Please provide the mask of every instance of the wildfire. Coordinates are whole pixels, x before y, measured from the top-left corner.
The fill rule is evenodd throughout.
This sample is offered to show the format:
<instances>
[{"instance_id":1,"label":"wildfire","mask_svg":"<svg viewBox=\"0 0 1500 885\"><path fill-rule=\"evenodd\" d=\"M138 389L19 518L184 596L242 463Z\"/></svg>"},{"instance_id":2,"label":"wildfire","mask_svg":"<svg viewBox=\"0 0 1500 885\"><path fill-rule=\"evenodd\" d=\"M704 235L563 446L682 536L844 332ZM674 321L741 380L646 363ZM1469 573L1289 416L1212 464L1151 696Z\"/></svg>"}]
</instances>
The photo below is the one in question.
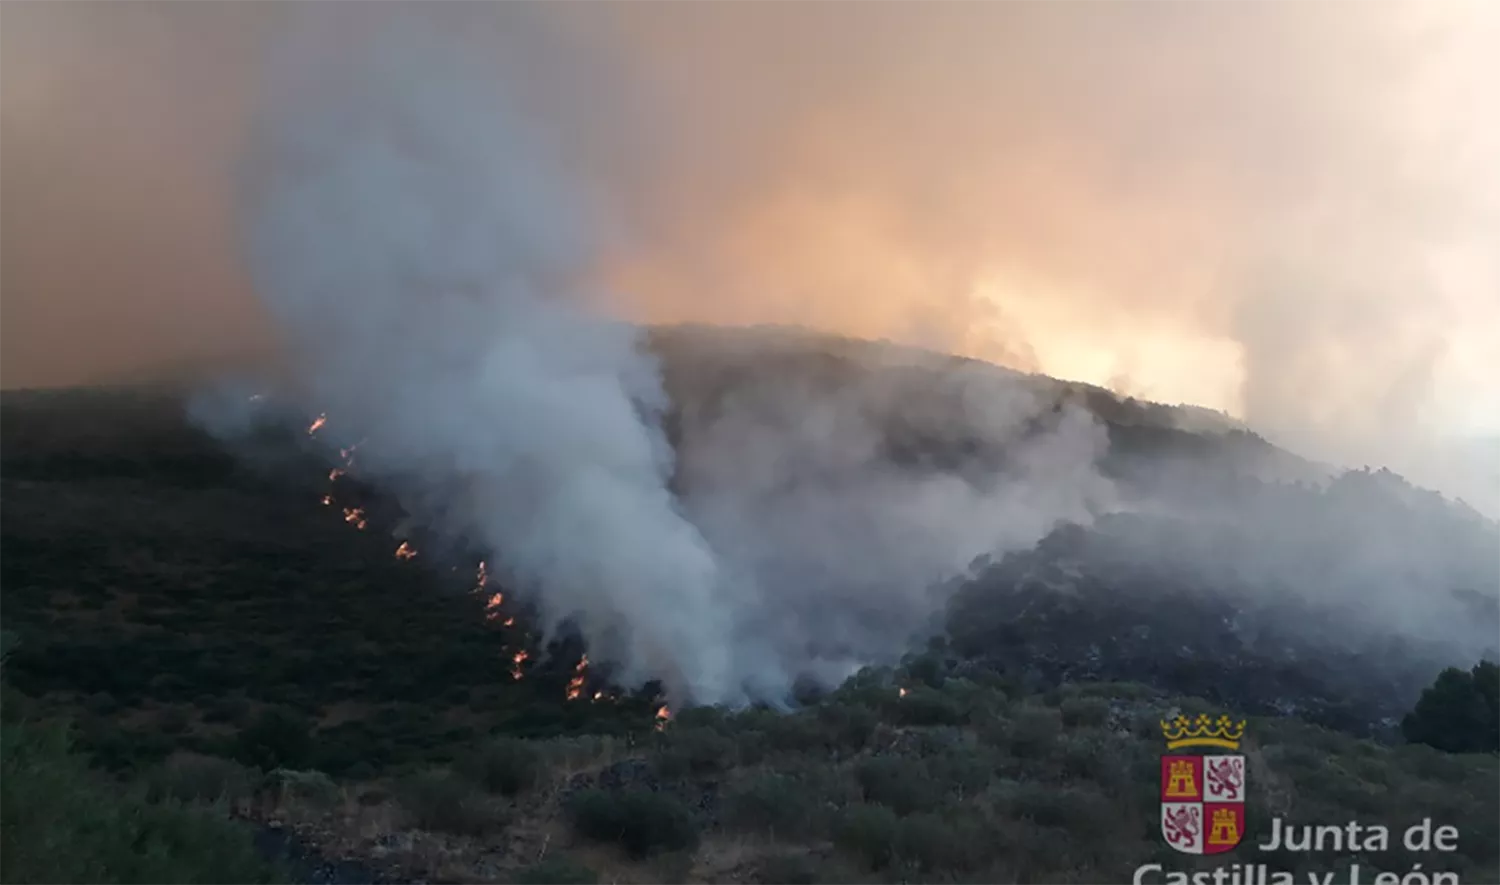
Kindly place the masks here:
<instances>
[{"instance_id":1,"label":"wildfire","mask_svg":"<svg viewBox=\"0 0 1500 885\"><path fill-rule=\"evenodd\" d=\"M657 731L663 731L670 720L672 715L668 705L664 704L658 708L655 714L656 723L655 727Z\"/></svg>"},{"instance_id":2,"label":"wildfire","mask_svg":"<svg viewBox=\"0 0 1500 885\"><path fill-rule=\"evenodd\" d=\"M899 697L903 697L907 696L908 692L906 688L902 687L898 689Z\"/></svg>"},{"instance_id":3,"label":"wildfire","mask_svg":"<svg viewBox=\"0 0 1500 885\"><path fill-rule=\"evenodd\" d=\"M338 468L332 468L329 472L328 477L329 481L333 482L345 474L345 470Z\"/></svg>"},{"instance_id":4,"label":"wildfire","mask_svg":"<svg viewBox=\"0 0 1500 885\"><path fill-rule=\"evenodd\" d=\"M515 621L514 615L506 619L503 623L503 625L508 627L514 625Z\"/></svg>"},{"instance_id":5,"label":"wildfire","mask_svg":"<svg viewBox=\"0 0 1500 885\"><path fill-rule=\"evenodd\" d=\"M529 655L524 649L515 653L512 658L513 662L512 673L513 678L518 681L523 678L522 663L528 659Z\"/></svg>"},{"instance_id":6,"label":"wildfire","mask_svg":"<svg viewBox=\"0 0 1500 885\"><path fill-rule=\"evenodd\" d=\"M334 498L330 495L324 495L321 500L321 503L325 506L331 506L334 502Z\"/></svg>"},{"instance_id":7,"label":"wildfire","mask_svg":"<svg viewBox=\"0 0 1500 885\"><path fill-rule=\"evenodd\" d=\"M307 431L308 435L313 435L327 423L327 418L326 413L320 413L320 415L312 422Z\"/></svg>"},{"instance_id":8,"label":"wildfire","mask_svg":"<svg viewBox=\"0 0 1500 885\"><path fill-rule=\"evenodd\" d=\"M569 681L566 696L569 701L577 699L581 694L584 686L586 670L588 665L588 659L585 653L575 668L574 675Z\"/></svg>"},{"instance_id":9,"label":"wildfire","mask_svg":"<svg viewBox=\"0 0 1500 885\"><path fill-rule=\"evenodd\" d=\"M476 577L477 586L475 590L481 590L487 585L488 577L486 561L481 560L477 566Z\"/></svg>"},{"instance_id":10,"label":"wildfire","mask_svg":"<svg viewBox=\"0 0 1500 885\"><path fill-rule=\"evenodd\" d=\"M396 558L403 561L412 559L417 556L417 550L409 544L409 542L403 541L396 550L394 554Z\"/></svg>"},{"instance_id":11,"label":"wildfire","mask_svg":"<svg viewBox=\"0 0 1500 885\"><path fill-rule=\"evenodd\" d=\"M499 614L498 610L503 602L503 593L496 592L490 597L485 606L486 614L486 619L493 620L498 618ZM507 626L513 622L513 618L505 622Z\"/></svg>"},{"instance_id":12,"label":"wildfire","mask_svg":"<svg viewBox=\"0 0 1500 885\"><path fill-rule=\"evenodd\" d=\"M364 511L360 508L349 508L345 507L343 511L344 515L344 521L355 526L358 530L364 530L367 526L367 521L364 516Z\"/></svg>"}]
</instances>

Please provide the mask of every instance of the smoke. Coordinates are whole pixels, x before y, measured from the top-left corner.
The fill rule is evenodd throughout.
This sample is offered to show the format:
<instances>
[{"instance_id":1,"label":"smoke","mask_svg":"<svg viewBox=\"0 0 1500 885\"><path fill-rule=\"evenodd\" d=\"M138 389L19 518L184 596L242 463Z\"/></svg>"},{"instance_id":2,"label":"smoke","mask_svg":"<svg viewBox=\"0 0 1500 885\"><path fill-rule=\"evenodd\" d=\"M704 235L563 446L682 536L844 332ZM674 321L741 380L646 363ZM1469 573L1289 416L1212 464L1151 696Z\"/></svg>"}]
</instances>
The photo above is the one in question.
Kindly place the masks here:
<instances>
[{"instance_id":1,"label":"smoke","mask_svg":"<svg viewBox=\"0 0 1500 885\"><path fill-rule=\"evenodd\" d=\"M257 291L285 341L297 387L309 406L359 438L358 472L396 495L417 521L480 543L511 585L538 603L547 633L566 620L582 629L594 660L618 664L626 684L659 677L678 698L702 702L784 699L798 678L833 683L864 664L898 655L913 634L932 627L943 602L929 589L983 552L1029 547L1060 519L1086 520L1110 490L1092 467L1107 442L1102 426L1079 407L1057 411L1014 378L987 367L912 366L930 390L890 388L884 367L860 366L854 383L813 389L767 383L709 415L681 415L678 466L661 425L669 404L656 363L633 327L605 316L595 271L627 221L618 210L619 191L594 187L564 139L569 126L533 117L526 90L510 85L517 65L491 61L472 43L414 21L374 21L369 28L330 37L314 18L278 51L245 187L247 255ZM923 441L962 432L1009 448L1011 462L994 471L908 470L893 464L887 441L897 419ZM778 359L758 336L734 372L774 371ZM521 20L500 42L503 49L544 40ZM712 359L673 352L670 339L658 348L706 373ZM703 331L688 345L716 349L734 344ZM674 390L678 403L706 401L710 391ZM905 401L918 392L929 399L928 415Z\"/></svg>"},{"instance_id":2,"label":"smoke","mask_svg":"<svg viewBox=\"0 0 1500 885\"><path fill-rule=\"evenodd\" d=\"M256 286L284 336L309 400L365 437L359 451L361 473L390 487L416 518L462 528L498 555L516 586L539 593L550 630L561 618L576 617L601 657L623 664L625 681L661 676L678 694L721 701L730 687L727 624L713 592L722 579L702 536L677 511L665 485L672 458L655 422L665 402L653 366L628 327L592 319L568 296L589 249L588 206L551 158L553 149L502 92L476 92L486 79L471 57L430 41L424 31L381 28L313 80L307 65L324 59L327 42L283 46L252 173L247 181L248 251Z\"/></svg>"}]
</instances>

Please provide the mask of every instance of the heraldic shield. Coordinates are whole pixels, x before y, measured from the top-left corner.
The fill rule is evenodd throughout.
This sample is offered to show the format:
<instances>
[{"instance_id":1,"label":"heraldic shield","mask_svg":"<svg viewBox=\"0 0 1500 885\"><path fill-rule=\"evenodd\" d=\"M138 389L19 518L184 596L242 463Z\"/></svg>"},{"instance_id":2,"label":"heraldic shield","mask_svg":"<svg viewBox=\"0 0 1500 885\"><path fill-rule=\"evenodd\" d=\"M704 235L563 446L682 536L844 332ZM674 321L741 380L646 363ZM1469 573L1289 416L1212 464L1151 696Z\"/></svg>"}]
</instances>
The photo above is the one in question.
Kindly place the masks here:
<instances>
[{"instance_id":1,"label":"heraldic shield","mask_svg":"<svg viewBox=\"0 0 1500 885\"><path fill-rule=\"evenodd\" d=\"M1161 832L1167 844L1180 852L1198 855L1228 852L1239 844L1245 832L1246 763L1243 755L1222 753L1198 755L1169 753L1161 758ZM1203 714L1193 721L1181 716L1170 722L1161 722L1169 751L1197 747L1237 750L1245 722L1234 723L1225 715L1215 721Z\"/></svg>"}]
</instances>

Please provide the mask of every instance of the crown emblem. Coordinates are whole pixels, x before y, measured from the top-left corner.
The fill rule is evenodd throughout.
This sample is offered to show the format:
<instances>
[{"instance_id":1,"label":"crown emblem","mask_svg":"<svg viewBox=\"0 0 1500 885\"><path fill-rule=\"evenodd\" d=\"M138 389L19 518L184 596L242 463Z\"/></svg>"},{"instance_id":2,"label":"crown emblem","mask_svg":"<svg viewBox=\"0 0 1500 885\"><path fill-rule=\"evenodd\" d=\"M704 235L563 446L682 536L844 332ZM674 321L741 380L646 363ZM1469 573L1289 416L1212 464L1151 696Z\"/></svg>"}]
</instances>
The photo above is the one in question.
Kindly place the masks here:
<instances>
[{"instance_id":1,"label":"crown emblem","mask_svg":"<svg viewBox=\"0 0 1500 885\"><path fill-rule=\"evenodd\" d=\"M1169 749L1193 746L1207 746L1237 749L1246 724L1245 719L1235 723L1226 715L1220 715L1216 721L1205 714L1199 714L1194 721L1180 715L1170 722L1163 720L1160 724Z\"/></svg>"}]
</instances>

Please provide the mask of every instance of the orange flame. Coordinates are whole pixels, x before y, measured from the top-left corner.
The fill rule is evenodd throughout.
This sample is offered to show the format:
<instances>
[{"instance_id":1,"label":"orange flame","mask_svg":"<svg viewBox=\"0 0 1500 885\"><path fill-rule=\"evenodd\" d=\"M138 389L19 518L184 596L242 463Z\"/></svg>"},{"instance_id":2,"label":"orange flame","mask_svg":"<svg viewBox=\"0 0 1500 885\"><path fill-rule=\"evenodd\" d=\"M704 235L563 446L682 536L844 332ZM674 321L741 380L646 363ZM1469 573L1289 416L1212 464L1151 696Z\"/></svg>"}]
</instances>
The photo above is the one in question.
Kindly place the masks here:
<instances>
[{"instance_id":1,"label":"orange flame","mask_svg":"<svg viewBox=\"0 0 1500 885\"><path fill-rule=\"evenodd\" d=\"M394 553L397 559L402 560L409 560L417 556L417 550L404 540Z\"/></svg>"},{"instance_id":2,"label":"orange flame","mask_svg":"<svg viewBox=\"0 0 1500 885\"><path fill-rule=\"evenodd\" d=\"M655 714L656 723L655 727L657 731L663 731L671 717L671 712L668 705L664 704L658 708Z\"/></svg>"},{"instance_id":3,"label":"orange flame","mask_svg":"<svg viewBox=\"0 0 1500 885\"><path fill-rule=\"evenodd\" d=\"M367 527L367 521L364 516L364 511L360 508L344 508L344 521L355 526L357 529L362 530Z\"/></svg>"},{"instance_id":4,"label":"orange flame","mask_svg":"<svg viewBox=\"0 0 1500 885\"><path fill-rule=\"evenodd\" d=\"M530 657L524 649L515 653L513 657L513 666L511 671L513 678L519 682L523 677L522 663Z\"/></svg>"},{"instance_id":5,"label":"orange flame","mask_svg":"<svg viewBox=\"0 0 1500 885\"><path fill-rule=\"evenodd\" d=\"M508 627L514 625L515 621L514 615L506 619L503 623L503 625Z\"/></svg>"},{"instance_id":6,"label":"orange flame","mask_svg":"<svg viewBox=\"0 0 1500 885\"><path fill-rule=\"evenodd\" d=\"M345 473L344 469L334 468L329 471L328 478L330 482L335 481Z\"/></svg>"},{"instance_id":7,"label":"orange flame","mask_svg":"<svg viewBox=\"0 0 1500 885\"><path fill-rule=\"evenodd\" d=\"M334 502L334 501L331 495L324 495L321 500L321 503L325 506L331 506Z\"/></svg>"},{"instance_id":8,"label":"orange flame","mask_svg":"<svg viewBox=\"0 0 1500 885\"><path fill-rule=\"evenodd\" d=\"M477 583L476 590L482 590L487 584L488 579L487 566L485 561L481 560L478 565L476 573L476 579Z\"/></svg>"},{"instance_id":9,"label":"orange flame","mask_svg":"<svg viewBox=\"0 0 1500 885\"><path fill-rule=\"evenodd\" d=\"M585 680L585 674L588 664L588 659L585 653L575 668L575 674L570 680L567 691L566 696L568 700L575 700L581 695Z\"/></svg>"},{"instance_id":10,"label":"orange flame","mask_svg":"<svg viewBox=\"0 0 1500 885\"><path fill-rule=\"evenodd\" d=\"M898 689L900 697L905 697L908 692L906 688L902 687Z\"/></svg>"},{"instance_id":11,"label":"orange flame","mask_svg":"<svg viewBox=\"0 0 1500 885\"><path fill-rule=\"evenodd\" d=\"M326 413L320 413L320 415L312 422L307 431L308 435L313 435L327 423L327 418Z\"/></svg>"}]
</instances>

